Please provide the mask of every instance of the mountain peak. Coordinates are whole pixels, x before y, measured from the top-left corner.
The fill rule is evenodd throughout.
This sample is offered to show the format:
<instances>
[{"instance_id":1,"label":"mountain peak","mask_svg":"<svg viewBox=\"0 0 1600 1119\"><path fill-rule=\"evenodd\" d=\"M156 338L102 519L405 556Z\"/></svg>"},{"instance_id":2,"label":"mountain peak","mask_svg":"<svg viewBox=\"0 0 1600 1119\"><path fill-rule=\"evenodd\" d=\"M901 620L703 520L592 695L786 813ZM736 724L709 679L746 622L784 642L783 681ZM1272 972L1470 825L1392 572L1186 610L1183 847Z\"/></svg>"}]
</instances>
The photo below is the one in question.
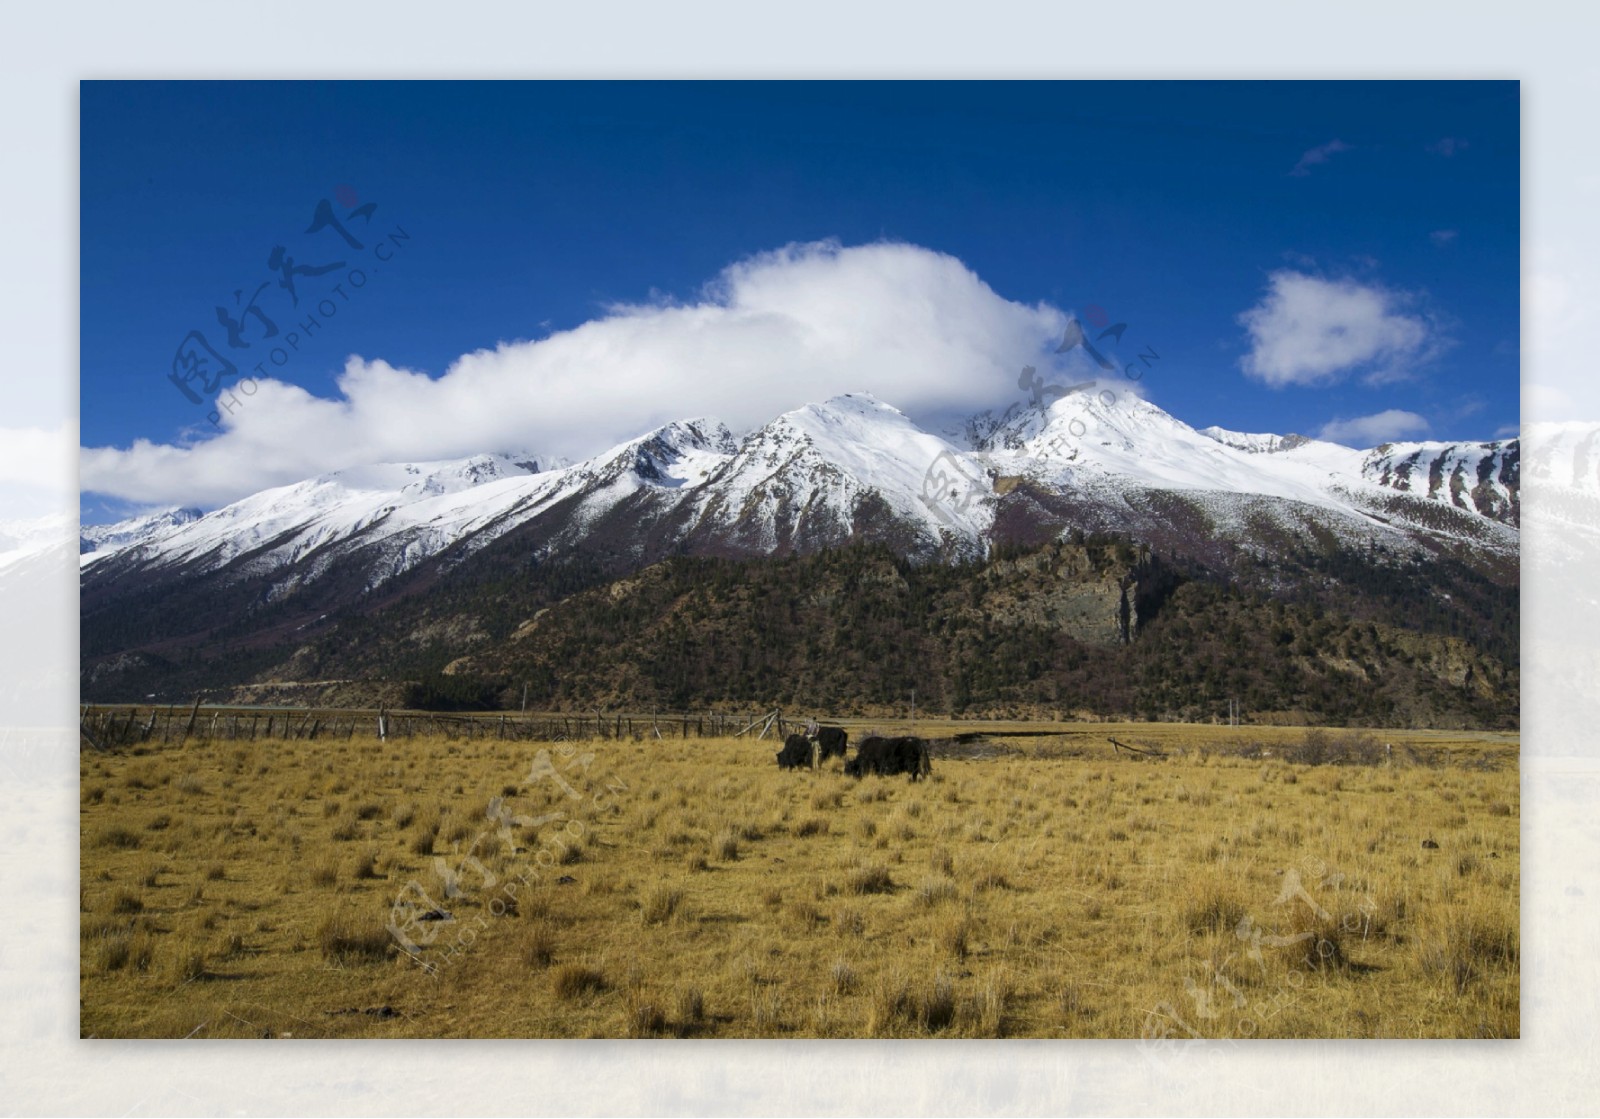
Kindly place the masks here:
<instances>
[{"instance_id":1,"label":"mountain peak","mask_svg":"<svg viewBox=\"0 0 1600 1119\"><path fill-rule=\"evenodd\" d=\"M1234 431L1214 425L1199 429L1199 433L1223 445L1252 454L1270 454L1289 449L1303 441L1303 437L1291 435L1287 437L1269 433L1247 433Z\"/></svg>"}]
</instances>

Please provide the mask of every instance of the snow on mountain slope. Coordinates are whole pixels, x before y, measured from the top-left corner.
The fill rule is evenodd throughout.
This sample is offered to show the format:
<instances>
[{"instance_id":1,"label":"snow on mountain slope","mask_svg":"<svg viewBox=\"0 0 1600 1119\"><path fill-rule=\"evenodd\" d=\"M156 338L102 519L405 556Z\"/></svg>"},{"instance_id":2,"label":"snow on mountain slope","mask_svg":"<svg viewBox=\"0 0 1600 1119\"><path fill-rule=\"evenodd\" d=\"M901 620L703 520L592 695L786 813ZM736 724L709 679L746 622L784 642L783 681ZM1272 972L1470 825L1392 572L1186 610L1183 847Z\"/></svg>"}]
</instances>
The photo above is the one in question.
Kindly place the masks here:
<instances>
[{"instance_id":1,"label":"snow on mountain slope","mask_svg":"<svg viewBox=\"0 0 1600 1119\"><path fill-rule=\"evenodd\" d=\"M1386 443L1366 453L1361 464L1361 477L1387 488L1412 493L1515 524L1519 515L1520 446L1517 440L1505 442L1461 443L1424 442Z\"/></svg>"},{"instance_id":2,"label":"snow on mountain slope","mask_svg":"<svg viewBox=\"0 0 1600 1119\"><path fill-rule=\"evenodd\" d=\"M1526 525L1531 553L1560 578L1570 578L1565 569L1575 566L1586 574L1600 555L1600 423L1578 421L1534 423L1525 426L1526 465L1529 482Z\"/></svg>"},{"instance_id":3,"label":"snow on mountain slope","mask_svg":"<svg viewBox=\"0 0 1600 1119\"><path fill-rule=\"evenodd\" d=\"M791 548L804 541L820 544L841 544L860 532L870 536L887 532L891 523L908 538L908 551L927 553L951 547L964 551L981 550L981 536L993 514L976 504L955 516L943 515L923 499L931 467L943 457L961 455L949 442L921 430L896 409L865 393L844 395L786 413L744 439L736 452L708 481L696 504L696 531L731 530L739 539L770 551ZM883 510L865 508L869 494L882 501ZM876 516L876 526L861 523Z\"/></svg>"},{"instance_id":4,"label":"snow on mountain slope","mask_svg":"<svg viewBox=\"0 0 1600 1119\"><path fill-rule=\"evenodd\" d=\"M80 566L85 566L129 547L144 543L177 527L197 520L204 515L201 510L189 508L170 508L145 514L109 525L81 526L79 532Z\"/></svg>"},{"instance_id":5,"label":"snow on mountain slope","mask_svg":"<svg viewBox=\"0 0 1600 1119\"><path fill-rule=\"evenodd\" d=\"M8 567L56 549L70 540L75 519L64 512L30 519L0 521L0 568Z\"/></svg>"},{"instance_id":6,"label":"snow on mountain slope","mask_svg":"<svg viewBox=\"0 0 1600 1119\"><path fill-rule=\"evenodd\" d=\"M450 540L523 486L537 464L516 462L506 456L484 455L456 462L376 465L341 471L258 493L191 521L175 524L120 550L123 559L146 567L193 563L200 570L213 570L248 555L253 565L271 567L296 562L319 550L361 536L384 537L415 529L434 529L437 538ZM108 537L129 534L129 521L107 528Z\"/></svg>"},{"instance_id":7,"label":"snow on mountain slope","mask_svg":"<svg viewBox=\"0 0 1600 1119\"><path fill-rule=\"evenodd\" d=\"M1242 450L1201 433L1147 401L1125 392L1119 394L1101 382L1091 382L1054 401L1045 413L1035 409L1022 414L1005 428L993 460L1003 473L1035 474L1059 486L1095 485L1262 495L1333 507L1345 506L1328 491L1328 470L1323 462Z\"/></svg>"},{"instance_id":8,"label":"snow on mountain slope","mask_svg":"<svg viewBox=\"0 0 1600 1119\"><path fill-rule=\"evenodd\" d=\"M261 492L192 521L149 533L146 518L102 528L101 538L131 540L120 551L123 569L183 568L209 572L237 563L240 575L267 575L296 565L303 570L278 593L301 581L320 577L336 560L359 553L369 572L368 586L375 586L462 542L471 551L570 499L578 502L569 535L576 534L641 489L653 489L669 495L701 485L735 450L731 434L716 420L676 422L577 464L540 472L537 463L496 454L446 462L383 464L349 469Z\"/></svg>"},{"instance_id":9,"label":"snow on mountain slope","mask_svg":"<svg viewBox=\"0 0 1600 1119\"><path fill-rule=\"evenodd\" d=\"M645 436L620 444L584 462L558 472L555 495L581 497L581 523L593 522L641 490L662 491L662 496L675 501L677 493L699 487L724 464L737 448L732 435L720 421L703 418L668 424Z\"/></svg>"},{"instance_id":10,"label":"snow on mountain slope","mask_svg":"<svg viewBox=\"0 0 1600 1119\"><path fill-rule=\"evenodd\" d=\"M1428 491L1397 497L1397 488L1368 473L1365 452L1314 439L1238 433L1219 428L1198 431L1150 403L1108 383L1094 382L1075 387L1046 408L1018 411L997 427L978 456L996 475L1026 477L1050 491L1087 495L1107 510L1153 493L1178 493L1210 519L1216 532L1245 536L1266 517L1295 532L1315 509L1353 541L1424 533L1464 539L1506 554L1516 550L1516 532L1497 523L1507 519L1503 506L1515 496L1514 467L1509 490L1485 488L1477 503L1451 503L1474 516L1443 523L1426 509ZM1515 459L1514 445L1495 461Z\"/></svg>"},{"instance_id":11,"label":"snow on mountain slope","mask_svg":"<svg viewBox=\"0 0 1600 1119\"><path fill-rule=\"evenodd\" d=\"M1450 504L1505 523L1516 524L1519 516L1519 444L1517 440L1474 443L1414 442L1385 444L1368 451L1353 450L1342 445L1294 435L1246 434L1209 426L1200 432L1222 444L1254 454L1281 454L1285 460L1316 465L1329 473L1357 477L1384 488Z\"/></svg>"},{"instance_id":12,"label":"snow on mountain slope","mask_svg":"<svg viewBox=\"0 0 1600 1119\"><path fill-rule=\"evenodd\" d=\"M1539 485L1600 495L1600 424L1586 421L1534 423L1526 426L1526 463L1528 476Z\"/></svg>"},{"instance_id":13,"label":"snow on mountain slope","mask_svg":"<svg viewBox=\"0 0 1600 1119\"><path fill-rule=\"evenodd\" d=\"M1216 426L1198 429L1200 434L1232 448L1250 453L1273 453L1294 448L1306 439L1302 436L1236 432Z\"/></svg>"}]
</instances>

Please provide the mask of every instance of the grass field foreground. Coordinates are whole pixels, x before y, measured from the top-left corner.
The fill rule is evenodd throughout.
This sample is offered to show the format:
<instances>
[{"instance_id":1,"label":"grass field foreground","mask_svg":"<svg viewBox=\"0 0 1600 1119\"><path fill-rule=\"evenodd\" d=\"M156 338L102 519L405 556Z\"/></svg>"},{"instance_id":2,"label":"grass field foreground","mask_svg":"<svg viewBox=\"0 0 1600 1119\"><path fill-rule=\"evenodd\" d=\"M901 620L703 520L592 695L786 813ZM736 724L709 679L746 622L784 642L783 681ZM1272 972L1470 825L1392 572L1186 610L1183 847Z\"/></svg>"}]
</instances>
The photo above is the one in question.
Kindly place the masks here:
<instances>
[{"instance_id":1,"label":"grass field foreground","mask_svg":"<svg viewBox=\"0 0 1600 1119\"><path fill-rule=\"evenodd\" d=\"M931 779L845 778L834 760L820 773L777 771L773 743L730 739L532 743L477 739L208 742L81 756L81 1034L102 1037L1430 1037L1519 1036L1519 806L1515 735L1376 731L1386 749L1378 765L1293 764L1307 732L1291 728L1071 725L1057 738L1005 739L966 758L936 758ZM1166 754L1159 758L1115 752L1108 738Z\"/></svg>"}]
</instances>

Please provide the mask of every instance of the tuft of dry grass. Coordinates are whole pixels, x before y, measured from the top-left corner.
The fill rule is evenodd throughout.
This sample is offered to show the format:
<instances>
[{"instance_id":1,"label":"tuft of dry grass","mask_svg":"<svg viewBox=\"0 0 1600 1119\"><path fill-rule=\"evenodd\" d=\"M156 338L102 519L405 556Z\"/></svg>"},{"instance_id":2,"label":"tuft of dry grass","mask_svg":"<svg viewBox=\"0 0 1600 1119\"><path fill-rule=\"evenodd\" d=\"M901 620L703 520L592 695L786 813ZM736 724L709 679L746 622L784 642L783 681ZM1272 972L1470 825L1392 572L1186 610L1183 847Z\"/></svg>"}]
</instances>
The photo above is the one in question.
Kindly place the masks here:
<instances>
[{"instance_id":1,"label":"tuft of dry grass","mask_svg":"<svg viewBox=\"0 0 1600 1119\"><path fill-rule=\"evenodd\" d=\"M205 953L197 947L189 947L183 949L174 956L171 964L170 979L176 986L200 981L208 978L207 961Z\"/></svg>"},{"instance_id":2,"label":"tuft of dry grass","mask_svg":"<svg viewBox=\"0 0 1600 1119\"><path fill-rule=\"evenodd\" d=\"M134 831L124 826L116 825L104 828L95 838L95 846L123 850L137 849L141 843L141 837Z\"/></svg>"},{"instance_id":3,"label":"tuft of dry grass","mask_svg":"<svg viewBox=\"0 0 1600 1119\"><path fill-rule=\"evenodd\" d=\"M938 1033L948 1028L956 1020L957 1006L953 983L941 970L929 980L914 984L899 974L883 978L874 988L869 999L865 1031L868 1036L889 1037L921 1033Z\"/></svg>"},{"instance_id":4,"label":"tuft of dry grass","mask_svg":"<svg viewBox=\"0 0 1600 1119\"><path fill-rule=\"evenodd\" d=\"M1010 889L1010 882L1006 875L997 869L991 868L985 868L977 873L972 882L972 889L975 894L988 890Z\"/></svg>"},{"instance_id":5,"label":"tuft of dry grass","mask_svg":"<svg viewBox=\"0 0 1600 1119\"><path fill-rule=\"evenodd\" d=\"M604 975L601 971L586 964L568 964L557 968L552 974L552 991L558 999L571 1000L601 992L607 989L607 983Z\"/></svg>"},{"instance_id":6,"label":"tuft of dry grass","mask_svg":"<svg viewBox=\"0 0 1600 1119\"><path fill-rule=\"evenodd\" d=\"M1195 935L1232 933L1247 914L1247 909L1236 888L1231 883L1212 876L1198 877L1191 881L1181 900L1179 911L1182 927Z\"/></svg>"},{"instance_id":7,"label":"tuft of dry grass","mask_svg":"<svg viewBox=\"0 0 1600 1119\"><path fill-rule=\"evenodd\" d=\"M336 860L329 856L323 855L316 860L307 868L307 877L312 885L322 888L334 887L338 877L338 865Z\"/></svg>"},{"instance_id":8,"label":"tuft of dry grass","mask_svg":"<svg viewBox=\"0 0 1600 1119\"><path fill-rule=\"evenodd\" d=\"M655 996L640 985L630 985L624 993L622 1036L635 1039L659 1037L667 1033L667 1017L661 1002Z\"/></svg>"},{"instance_id":9,"label":"tuft of dry grass","mask_svg":"<svg viewBox=\"0 0 1600 1119\"><path fill-rule=\"evenodd\" d=\"M676 1001L676 1016L682 1029L693 1029L705 1020L705 1000L703 991L697 986L690 986L679 990Z\"/></svg>"},{"instance_id":10,"label":"tuft of dry grass","mask_svg":"<svg viewBox=\"0 0 1600 1119\"><path fill-rule=\"evenodd\" d=\"M645 925L657 925L669 921L676 914L683 899L683 891L676 887L664 884L657 884L649 889L640 902L641 916Z\"/></svg>"},{"instance_id":11,"label":"tuft of dry grass","mask_svg":"<svg viewBox=\"0 0 1600 1119\"><path fill-rule=\"evenodd\" d=\"M891 892L894 887L888 868L881 865L870 865L856 868L850 871L846 878L845 887L846 891L854 895L882 894Z\"/></svg>"},{"instance_id":12,"label":"tuft of dry grass","mask_svg":"<svg viewBox=\"0 0 1600 1119\"><path fill-rule=\"evenodd\" d=\"M733 862L739 857L740 847L740 837L734 829L724 829L715 836L711 844L711 857L722 862Z\"/></svg>"},{"instance_id":13,"label":"tuft of dry grass","mask_svg":"<svg viewBox=\"0 0 1600 1119\"><path fill-rule=\"evenodd\" d=\"M547 923L540 921L528 926L522 940L521 953L523 961L530 969L542 970L551 966L556 958L556 940L552 929Z\"/></svg>"},{"instance_id":14,"label":"tuft of dry grass","mask_svg":"<svg viewBox=\"0 0 1600 1119\"><path fill-rule=\"evenodd\" d=\"M944 902L953 901L957 896L957 884L952 878L939 877L925 880L919 887L915 896L917 903L927 908L932 908Z\"/></svg>"},{"instance_id":15,"label":"tuft of dry grass","mask_svg":"<svg viewBox=\"0 0 1600 1119\"><path fill-rule=\"evenodd\" d=\"M114 923L84 928L84 956L93 958L96 972L104 974L126 970L136 973L148 973L151 969L155 954L155 939L146 928L127 923Z\"/></svg>"},{"instance_id":16,"label":"tuft of dry grass","mask_svg":"<svg viewBox=\"0 0 1600 1119\"><path fill-rule=\"evenodd\" d=\"M960 961L965 960L970 950L970 940L973 924L972 919L966 913L947 918L935 928L935 944L940 953Z\"/></svg>"},{"instance_id":17,"label":"tuft of dry grass","mask_svg":"<svg viewBox=\"0 0 1600 1119\"><path fill-rule=\"evenodd\" d=\"M324 959L341 966L356 966L384 961L394 948L389 931L380 924L366 925L357 923L346 913L335 913L327 916L317 929L316 941Z\"/></svg>"},{"instance_id":18,"label":"tuft of dry grass","mask_svg":"<svg viewBox=\"0 0 1600 1119\"><path fill-rule=\"evenodd\" d=\"M833 919L833 926L840 935L856 937L863 937L866 932L866 921L865 916L858 908L845 907L838 910Z\"/></svg>"},{"instance_id":19,"label":"tuft of dry grass","mask_svg":"<svg viewBox=\"0 0 1600 1119\"><path fill-rule=\"evenodd\" d=\"M784 915L786 925L797 934L808 935L817 929L825 920L815 904L808 901L797 901L789 904L786 908Z\"/></svg>"},{"instance_id":20,"label":"tuft of dry grass","mask_svg":"<svg viewBox=\"0 0 1600 1119\"><path fill-rule=\"evenodd\" d=\"M1501 919L1486 914L1456 912L1424 931L1418 942L1417 957L1423 973L1442 983L1457 996L1464 995L1472 986L1497 972L1509 972L1518 964L1520 953L1518 932L1515 926Z\"/></svg>"}]
</instances>

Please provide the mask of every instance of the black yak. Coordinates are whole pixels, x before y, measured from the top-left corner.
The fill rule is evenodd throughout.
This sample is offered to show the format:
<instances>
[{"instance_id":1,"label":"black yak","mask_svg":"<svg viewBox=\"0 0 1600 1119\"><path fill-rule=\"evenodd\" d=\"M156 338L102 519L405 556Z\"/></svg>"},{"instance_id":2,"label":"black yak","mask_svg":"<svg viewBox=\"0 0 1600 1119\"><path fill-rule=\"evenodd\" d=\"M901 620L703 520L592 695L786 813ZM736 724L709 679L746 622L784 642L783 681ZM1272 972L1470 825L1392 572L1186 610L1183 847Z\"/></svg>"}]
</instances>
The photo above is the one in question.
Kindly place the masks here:
<instances>
[{"instance_id":1,"label":"black yak","mask_svg":"<svg viewBox=\"0 0 1600 1119\"><path fill-rule=\"evenodd\" d=\"M885 738L874 736L862 741L858 747L856 757L846 762L845 771L847 775L858 778L870 773L888 776L906 772L913 781L932 772L928 745L925 740L912 736Z\"/></svg>"}]
</instances>

